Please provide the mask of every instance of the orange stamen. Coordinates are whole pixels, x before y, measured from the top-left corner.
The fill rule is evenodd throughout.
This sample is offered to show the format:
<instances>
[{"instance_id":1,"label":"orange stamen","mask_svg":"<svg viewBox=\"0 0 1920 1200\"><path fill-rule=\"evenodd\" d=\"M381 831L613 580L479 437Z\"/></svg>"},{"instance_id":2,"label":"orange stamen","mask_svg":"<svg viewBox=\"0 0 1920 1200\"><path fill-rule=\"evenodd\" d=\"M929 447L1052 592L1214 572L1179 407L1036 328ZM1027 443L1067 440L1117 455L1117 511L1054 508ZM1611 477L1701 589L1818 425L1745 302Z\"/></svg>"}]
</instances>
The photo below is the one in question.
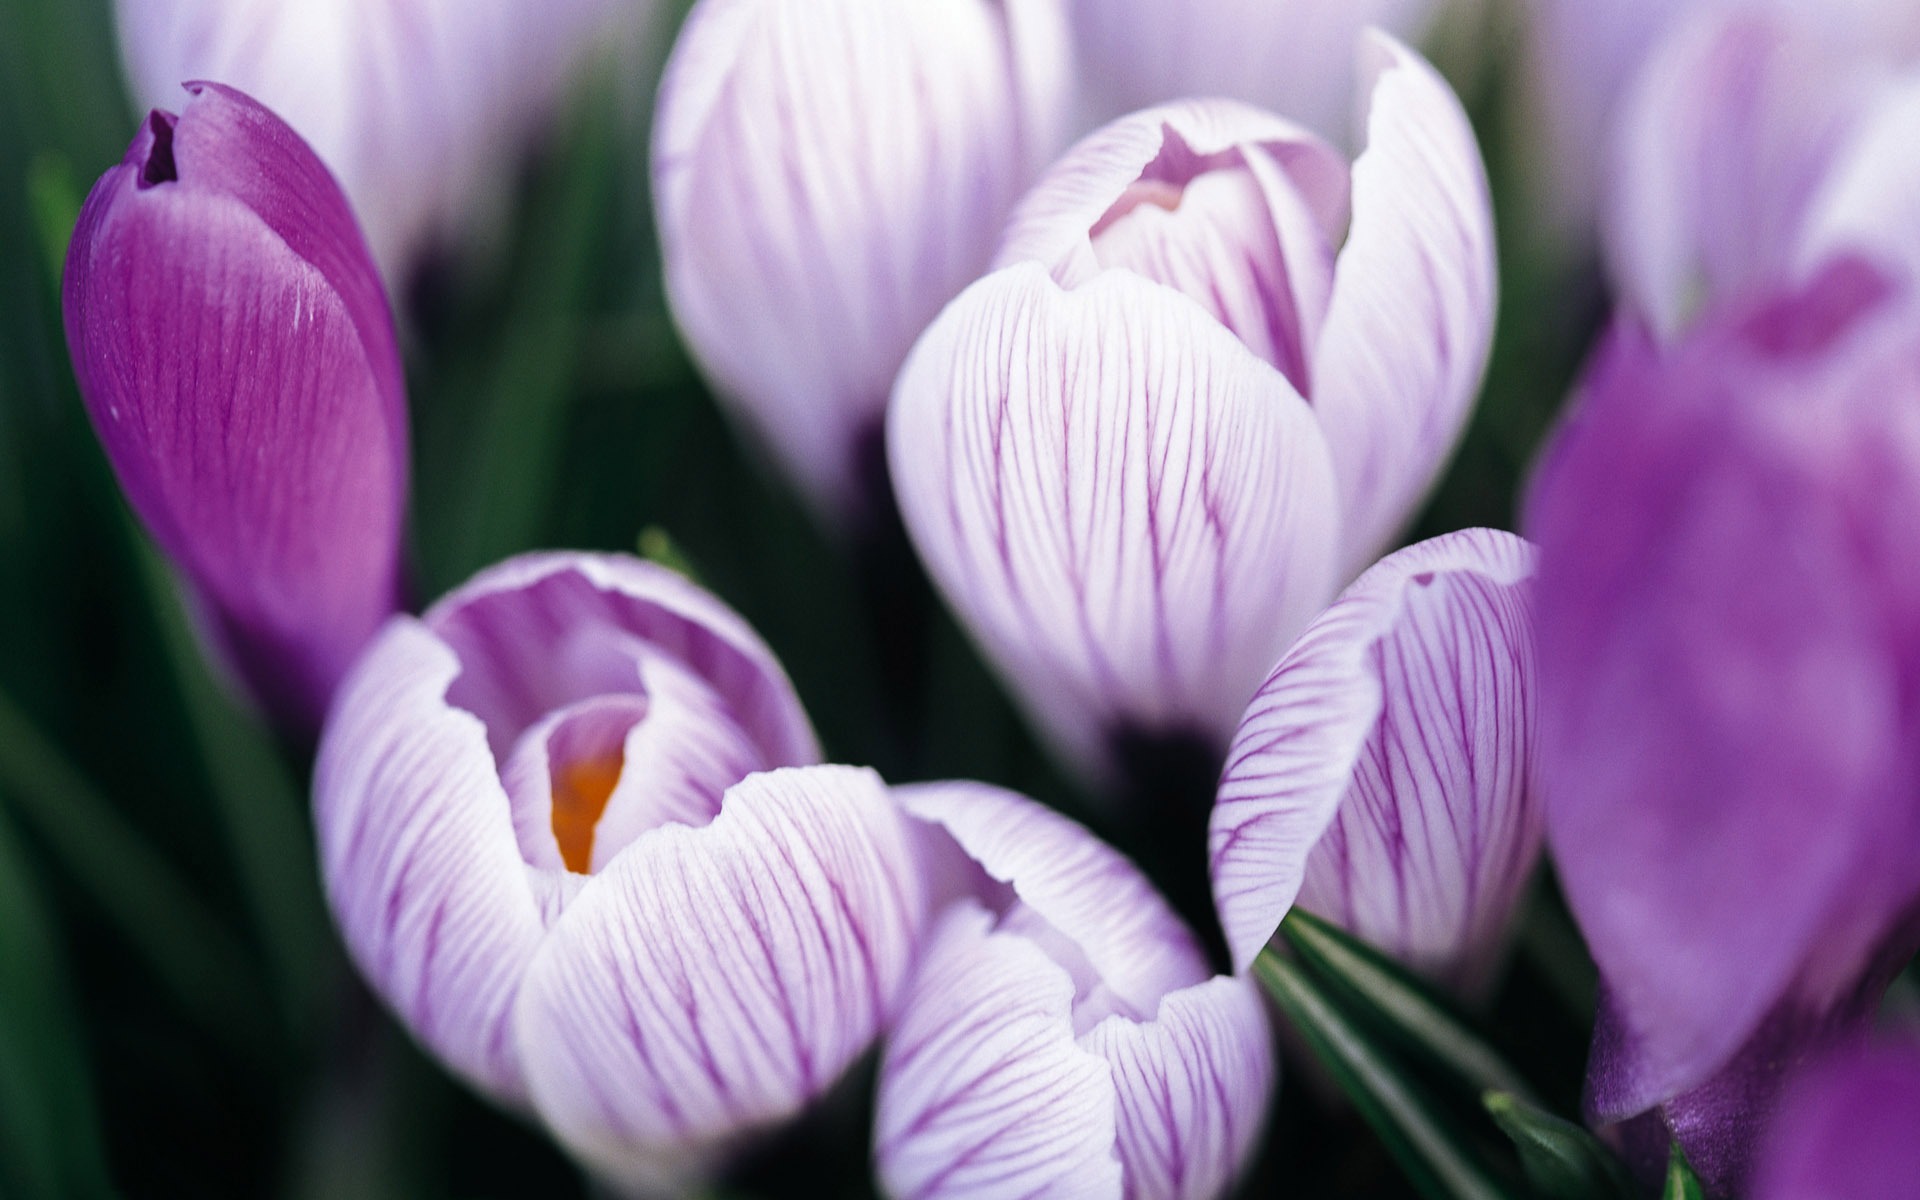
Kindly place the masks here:
<instances>
[{"instance_id":1,"label":"orange stamen","mask_svg":"<svg viewBox=\"0 0 1920 1200\"><path fill-rule=\"evenodd\" d=\"M621 775L624 759L617 748L611 755L590 758L552 769L552 828L565 866L572 872L589 875L596 826Z\"/></svg>"}]
</instances>

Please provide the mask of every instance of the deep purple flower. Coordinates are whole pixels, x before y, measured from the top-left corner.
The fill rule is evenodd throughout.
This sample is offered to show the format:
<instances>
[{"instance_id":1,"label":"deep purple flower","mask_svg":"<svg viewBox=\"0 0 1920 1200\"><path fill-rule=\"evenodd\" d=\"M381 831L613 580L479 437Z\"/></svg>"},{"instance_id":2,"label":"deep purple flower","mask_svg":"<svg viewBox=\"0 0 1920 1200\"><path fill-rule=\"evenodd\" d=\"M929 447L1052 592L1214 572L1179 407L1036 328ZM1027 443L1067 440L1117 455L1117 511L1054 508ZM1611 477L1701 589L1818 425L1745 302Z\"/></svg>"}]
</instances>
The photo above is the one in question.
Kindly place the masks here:
<instances>
[{"instance_id":1,"label":"deep purple flower","mask_svg":"<svg viewBox=\"0 0 1920 1200\"><path fill-rule=\"evenodd\" d=\"M1326 136L1342 137L1351 119L1356 68L1355 41L1370 26L1417 43L1449 4L1460 5L1467 0L1185 0L1074 0L1072 19L1090 108L1103 120L1156 104L1198 96L1239 99L1294 120Z\"/></svg>"},{"instance_id":2,"label":"deep purple flower","mask_svg":"<svg viewBox=\"0 0 1920 1200\"><path fill-rule=\"evenodd\" d=\"M1302 626L1391 541L1450 453L1476 391L1490 336L1494 295L1491 220L1481 159L1459 102L1425 62L1382 35L1367 40L1368 146L1352 165L1303 128L1230 101L1190 102L1132 115L1087 138L1056 165L1015 214L996 272L968 289L928 330L901 371L890 415L889 452L902 516L932 576L1041 728L1070 761L1099 774L1119 733L1191 735L1221 749L1254 687Z\"/></svg>"},{"instance_id":3,"label":"deep purple flower","mask_svg":"<svg viewBox=\"0 0 1920 1200\"><path fill-rule=\"evenodd\" d=\"M1804 289L1748 312L1707 322L1664 356L1630 326L1611 338L1531 489L1527 525L1542 554L1538 586L1543 764L1549 846L1606 986L1587 1087L1592 1116L1607 1123L1654 1111L1722 1190L1737 1185L1779 1076L1803 1051L1870 1012L1888 977L1920 945L1913 919L1920 903L1920 547L1910 523L1920 508L1920 324L1914 300L1860 261L1840 261Z\"/></svg>"},{"instance_id":4,"label":"deep purple flower","mask_svg":"<svg viewBox=\"0 0 1920 1200\"><path fill-rule=\"evenodd\" d=\"M1258 994L1246 978L1211 977L1191 935L1132 865L1081 827L1022 797L974 783L896 788L902 806L920 821L921 860L944 906L922 949L882 1056L875 1136L877 1168L887 1193L902 1200L997 1196L1153 1197L1157 1200L1204 1200L1224 1193L1258 1143L1275 1077L1270 1032Z\"/></svg>"},{"instance_id":5,"label":"deep purple flower","mask_svg":"<svg viewBox=\"0 0 1920 1200\"><path fill-rule=\"evenodd\" d=\"M617 7L615 0L147 0L116 0L119 39L129 87L138 103L166 106L184 79L213 79L241 88L274 110L308 142L339 180L362 223L376 261L397 289L423 252L443 246L505 198L528 137L564 96L576 63L585 56ZM626 4L624 19L638 23L651 3Z\"/></svg>"},{"instance_id":6,"label":"deep purple flower","mask_svg":"<svg viewBox=\"0 0 1920 1200\"><path fill-rule=\"evenodd\" d=\"M829 1087L874 1038L906 974L923 900L904 822L877 775L852 768L817 767L814 737L786 678L760 639L717 600L668 570L622 557L547 555L515 559L484 573L419 618L395 617L348 680L323 738L314 789L323 874L334 912L357 965L410 1030L455 1072L504 1104L531 1107L587 1165L622 1187L683 1183L743 1137L789 1117Z\"/></svg>"},{"instance_id":7,"label":"deep purple flower","mask_svg":"<svg viewBox=\"0 0 1920 1200\"><path fill-rule=\"evenodd\" d=\"M1753 302L1807 276L1839 251L1870 255L1895 270L1920 269L1920 69L1896 76L1879 45L1867 50L1836 39L1824 16L1795 21L1782 14L1735 11L1710 14L1680 25L1652 55L1619 116L1605 231L1609 265L1624 308L1669 341L1702 313Z\"/></svg>"},{"instance_id":8,"label":"deep purple flower","mask_svg":"<svg viewBox=\"0 0 1920 1200\"><path fill-rule=\"evenodd\" d=\"M1302 634L1253 698L1229 752L1209 836L1215 897L1236 968L1246 969L1296 901L1454 988L1473 993L1487 983L1507 925L1540 852L1541 816L1536 785L1536 709L1531 586L1534 551L1517 537L1489 530L1466 530L1399 550L1366 573Z\"/></svg>"},{"instance_id":9,"label":"deep purple flower","mask_svg":"<svg viewBox=\"0 0 1920 1200\"><path fill-rule=\"evenodd\" d=\"M404 383L385 294L345 199L318 159L288 126L246 96L218 84L192 84L181 116L157 110L142 124L123 161L101 177L86 201L69 249L63 295L67 336L82 397L128 500L183 578L211 638L248 689L283 723L311 731L351 659L395 606L409 462Z\"/></svg>"},{"instance_id":10,"label":"deep purple flower","mask_svg":"<svg viewBox=\"0 0 1920 1200\"><path fill-rule=\"evenodd\" d=\"M1920 1055L1920 1044L1909 1032L1894 1040L1849 1048L1794 1081L1769 1129L1752 1193L1754 1200L1910 1200L1920 1182Z\"/></svg>"},{"instance_id":11,"label":"deep purple flower","mask_svg":"<svg viewBox=\"0 0 1920 1200\"><path fill-rule=\"evenodd\" d=\"M914 339L947 301L985 269L1012 205L1067 139L1073 93L1063 0L700 0L686 21L661 86L653 143L653 180L668 291L676 323L721 397L823 515L841 520L871 518L880 429L894 376Z\"/></svg>"}]
</instances>

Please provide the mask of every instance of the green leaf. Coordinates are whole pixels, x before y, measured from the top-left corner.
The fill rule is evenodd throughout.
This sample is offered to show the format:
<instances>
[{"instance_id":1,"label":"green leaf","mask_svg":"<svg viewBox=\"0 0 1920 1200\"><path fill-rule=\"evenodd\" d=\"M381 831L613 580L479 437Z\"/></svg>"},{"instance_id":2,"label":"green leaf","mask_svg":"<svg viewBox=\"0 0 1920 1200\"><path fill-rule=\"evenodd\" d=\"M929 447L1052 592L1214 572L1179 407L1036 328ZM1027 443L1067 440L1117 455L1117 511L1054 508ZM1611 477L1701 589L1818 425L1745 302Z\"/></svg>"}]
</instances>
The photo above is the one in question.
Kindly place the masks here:
<instances>
[{"instance_id":1,"label":"green leaf","mask_svg":"<svg viewBox=\"0 0 1920 1200\"><path fill-rule=\"evenodd\" d=\"M1683 1150L1677 1141L1672 1145L1662 1200L1705 1200L1705 1189L1688 1162Z\"/></svg>"},{"instance_id":2,"label":"green leaf","mask_svg":"<svg viewBox=\"0 0 1920 1200\"><path fill-rule=\"evenodd\" d=\"M1351 1018L1334 995L1299 964L1268 947L1254 963L1254 974L1380 1137L1419 1191L1432 1200L1504 1200L1512 1194L1497 1181L1453 1111L1435 1101L1364 1024Z\"/></svg>"},{"instance_id":3,"label":"green leaf","mask_svg":"<svg viewBox=\"0 0 1920 1200\"><path fill-rule=\"evenodd\" d=\"M680 547L663 527L651 525L643 529L637 538L637 549L642 557L656 564L670 569L696 584L701 582L700 575Z\"/></svg>"},{"instance_id":4,"label":"green leaf","mask_svg":"<svg viewBox=\"0 0 1920 1200\"><path fill-rule=\"evenodd\" d=\"M43 153L30 163L27 179L27 190L41 249L41 256L54 296L59 294L68 244L77 221L83 195L74 176L72 165L64 156Z\"/></svg>"},{"instance_id":5,"label":"green leaf","mask_svg":"<svg viewBox=\"0 0 1920 1200\"><path fill-rule=\"evenodd\" d=\"M1491 1049L1431 986L1377 950L1322 919L1295 906L1280 925L1279 933L1307 965L1327 980L1344 1006L1367 1014L1391 1030L1403 1044L1464 1082L1472 1095L1496 1090L1532 1102L1532 1090L1513 1068Z\"/></svg>"},{"instance_id":6,"label":"green leaf","mask_svg":"<svg viewBox=\"0 0 1920 1200\"><path fill-rule=\"evenodd\" d=\"M1560 1200L1624 1200L1636 1195L1630 1180L1616 1157L1584 1128L1554 1115L1510 1093L1489 1091L1482 1102L1495 1123L1512 1139L1527 1178L1542 1193Z\"/></svg>"}]
</instances>

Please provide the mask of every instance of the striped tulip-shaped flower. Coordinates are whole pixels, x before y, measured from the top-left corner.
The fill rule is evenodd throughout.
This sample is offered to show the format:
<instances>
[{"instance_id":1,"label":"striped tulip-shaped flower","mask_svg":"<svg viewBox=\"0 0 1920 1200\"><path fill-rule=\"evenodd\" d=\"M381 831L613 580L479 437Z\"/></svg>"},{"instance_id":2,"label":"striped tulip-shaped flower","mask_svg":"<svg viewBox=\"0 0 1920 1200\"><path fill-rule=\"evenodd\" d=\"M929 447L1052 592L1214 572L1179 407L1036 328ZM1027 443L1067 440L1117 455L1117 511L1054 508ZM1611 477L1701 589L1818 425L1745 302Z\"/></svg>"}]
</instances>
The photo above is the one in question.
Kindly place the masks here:
<instances>
[{"instance_id":1,"label":"striped tulip-shaped flower","mask_svg":"<svg viewBox=\"0 0 1920 1200\"><path fill-rule=\"evenodd\" d=\"M1527 498L1527 529L1540 548L1538 597L1542 754L1547 836L1561 884L1602 976L1604 1000L1589 1066L1587 1108L1603 1124L1657 1117L1715 1189L1739 1193L1784 1074L1809 1049L1871 1018L1888 983L1920 947L1920 552L1910 526L1920 495L1920 301L1861 260L1839 260L1803 288L1708 320L1664 352L1631 325L1614 333L1591 370L1573 417L1549 450Z\"/></svg>"},{"instance_id":2,"label":"striped tulip-shaped flower","mask_svg":"<svg viewBox=\"0 0 1920 1200\"><path fill-rule=\"evenodd\" d=\"M63 292L66 332L82 398L129 502L176 568L199 610L205 634L245 687L284 725L310 734L354 655L398 604L400 546L408 477L408 434L403 377L387 300L347 202L321 162L290 128L248 97L218 84L192 84L180 115L155 109L122 160L99 180L84 205L68 253Z\"/></svg>"},{"instance_id":3,"label":"striped tulip-shaped flower","mask_svg":"<svg viewBox=\"0 0 1920 1200\"><path fill-rule=\"evenodd\" d=\"M1063 0L700 0L681 32L661 88L654 134L654 188L668 292L677 324L721 398L824 516L841 521L870 521L881 483L880 431L893 378L915 338L946 302L984 271L1013 204L1066 141L1072 96Z\"/></svg>"},{"instance_id":4,"label":"striped tulip-shaped flower","mask_svg":"<svg viewBox=\"0 0 1920 1200\"><path fill-rule=\"evenodd\" d=\"M1447 985L1471 994L1487 982L1504 932L1541 849L1542 813L1535 783L1536 707L1532 604L1533 549L1516 536L1470 529L1399 550L1366 573L1298 639L1256 694L1230 750L1213 817L1210 841L1216 902L1236 967L1250 965L1294 903L1322 915Z\"/></svg>"},{"instance_id":5,"label":"striped tulip-shaped flower","mask_svg":"<svg viewBox=\"0 0 1920 1200\"><path fill-rule=\"evenodd\" d=\"M895 790L903 808L917 820L921 859L943 905L922 949L883 1052L875 1130L877 1170L887 1194L907 1200L1003 1196L1154 1197L1163 1200L1206 1200L1224 1193L1259 1140L1274 1081L1273 1051L1263 1006L1250 980L1210 975L1192 936L1132 865L1081 827L1022 797L977 784L933 784Z\"/></svg>"},{"instance_id":6,"label":"striped tulip-shaped flower","mask_svg":"<svg viewBox=\"0 0 1920 1200\"><path fill-rule=\"evenodd\" d=\"M340 181L365 227L376 260L397 289L422 255L458 237L474 217L502 201L534 126L562 99L569 77L614 8L613 0L116 0L121 51L131 92L140 103L165 104L184 79L213 79L244 89L282 116L311 145ZM628 8L634 21L651 5L642 0Z\"/></svg>"},{"instance_id":7,"label":"striped tulip-shaped flower","mask_svg":"<svg viewBox=\"0 0 1920 1200\"><path fill-rule=\"evenodd\" d=\"M1080 143L1031 192L1013 221L996 270L952 303L918 343L897 382L888 430L892 475L906 527L945 596L1065 756L1098 774L1118 743L1136 734L1197 737L1219 752L1258 681L1311 616L1397 532L1450 453L1478 384L1490 336L1494 290L1491 224L1483 166L1460 104L1427 63L1382 35L1367 39L1367 147L1352 165L1301 127L1232 102L1190 102L1128 116Z\"/></svg>"},{"instance_id":8,"label":"striped tulip-shaped flower","mask_svg":"<svg viewBox=\"0 0 1920 1200\"><path fill-rule=\"evenodd\" d=\"M904 826L885 788L870 771L816 765L813 735L786 678L758 637L711 596L665 569L626 558L552 554L513 560L486 572L418 618L395 618L344 687L323 739L314 788L323 873L336 918L358 966L414 1034L460 1076L508 1106L531 1106L564 1144L617 1186L665 1190L690 1178L741 1138L793 1115L832 1083L871 1043L905 974L922 901Z\"/></svg>"}]
</instances>

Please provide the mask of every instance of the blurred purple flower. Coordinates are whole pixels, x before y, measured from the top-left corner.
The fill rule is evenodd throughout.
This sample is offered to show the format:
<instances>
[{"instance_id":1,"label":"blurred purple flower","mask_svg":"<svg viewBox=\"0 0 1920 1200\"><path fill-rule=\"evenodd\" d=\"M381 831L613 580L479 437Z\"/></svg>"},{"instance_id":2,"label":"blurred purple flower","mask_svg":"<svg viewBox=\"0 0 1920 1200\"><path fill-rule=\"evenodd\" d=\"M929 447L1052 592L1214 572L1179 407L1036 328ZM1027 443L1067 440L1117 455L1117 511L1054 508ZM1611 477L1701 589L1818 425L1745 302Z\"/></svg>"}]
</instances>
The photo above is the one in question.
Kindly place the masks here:
<instances>
[{"instance_id":1,"label":"blurred purple flower","mask_svg":"<svg viewBox=\"0 0 1920 1200\"><path fill-rule=\"evenodd\" d=\"M1753 1200L1910 1200L1920 1182L1920 1043L1909 1033L1895 1041L1851 1047L1795 1080L1770 1128L1756 1173Z\"/></svg>"},{"instance_id":2,"label":"blurred purple flower","mask_svg":"<svg viewBox=\"0 0 1920 1200\"><path fill-rule=\"evenodd\" d=\"M954 301L917 344L896 384L888 442L900 512L933 578L1040 726L1069 760L1098 775L1121 733L1194 735L1220 750L1259 680L1304 624L1394 536L1452 451L1479 381L1490 338L1495 290L1491 217L1481 159L1456 98L1425 62L1382 35L1367 39L1368 146L1352 166L1303 128L1231 102L1195 102L1136 113L1087 138L1058 164L1016 213L995 272Z\"/></svg>"},{"instance_id":3,"label":"blurred purple flower","mask_svg":"<svg viewBox=\"0 0 1920 1200\"><path fill-rule=\"evenodd\" d=\"M525 144L564 96L572 71L618 6L601 0L117 0L119 40L131 92L138 103L165 105L184 79L212 79L243 89L274 110L310 143L339 180L364 227L376 260L392 286L400 288L422 253L459 236L476 217L504 201Z\"/></svg>"},{"instance_id":4,"label":"blurred purple flower","mask_svg":"<svg viewBox=\"0 0 1920 1200\"><path fill-rule=\"evenodd\" d=\"M484 573L419 618L395 618L344 687L321 747L314 788L323 873L334 912L357 965L413 1033L460 1076L507 1105L530 1105L569 1148L616 1185L645 1188L682 1183L743 1137L791 1116L829 1087L876 1036L907 969L923 906L904 821L875 774L817 766L815 741L785 675L752 630L705 592L663 568L618 556L548 555L515 559Z\"/></svg>"},{"instance_id":5,"label":"blurred purple flower","mask_svg":"<svg viewBox=\"0 0 1920 1200\"><path fill-rule=\"evenodd\" d=\"M1132 865L1081 827L1022 797L983 785L959 783L897 788L903 808L921 821L922 860L945 906L922 950L882 1058L875 1136L877 1167L887 1193L905 1200L1011 1195L1205 1200L1225 1192L1260 1139L1276 1071L1265 1012L1249 980L1211 977L1190 934Z\"/></svg>"},{"instance_id":6,"label":"blurred purple flower","mask_svg":"<svg viewBox=\"0 0 1920 1200\"><path fill-rule=\"evenodd\" d=\"M1531 587L1534 551L1518 537L1489 530L1466 530L1399 550L1366 573L1304 632L1256 694L1229 753L1212 822L1210 845L1216 901L1237 969L1248 967L1296 901L1459 991L1478 992L1489 981L1506 927L1539 855L1542 819L1535 781L1535 681Z\"/></svg>"},{"instance_id":7,"label":"blurred purple flower","mask_svg":"<svg viewBox=\"0 0 1920 1200\"><path fill-rule=\"evenodd\" d=\"M944 304L985 269L1012 205L1066 140L1073 94L1063 0L700 0L683 29L662 83L654 134L654 186L667 283L675 320L716 390L822 514L842 522L873 517L881 424L895 374L913 341Z\"/></svg>"},{"instance_id":8,"label":"blurred purple flower","mask_svg":"<svg viewBox=\"0 0 1920 1200\"><path fill-rule=\"evenodd\" d=\"M1368 26L1417 43L1446 9L1472 0L1192 0L1174 5L1161 0L1074 0L1072 18L1090 107L1100 121L1155 104L1195 97L1220 97L1244 101L1296 121L1324 136L1343 138L1351 120L1356 74L1355 43Z\"/></svg>"},{"instance_id":9,"label":"blurred purple flower","mask_svg":"<svg viewBox=\"0 0 1920 1200\"><path fill-rule=\"evenodd\" d=\"M1606 985L1587 1086L1590 1113L1603 1124L1654 1111L1718 1189L1736 1187L1782 1071L1805 1050L1869 1014L1887 980L1920 940L1920 549L1910 522L1920 507L1920 325L1914 300L1864 263L1843 259L1803 290L1731 318L1709 320L1665 356L1632 327L1615 331L1531 488L1527 524L1542 553L1538 587L1543 771L1549 847Z\"/></svg>"},{"instance_id":10,"label":"blurred purple flower","mask_svg":"<svg viewBox=\"0 0 1920 1200\"><path fill-rule=\"evenodd\" d=\"M317 729L329 697L358 650L398 604L400 544L408 479L408 432L403 378L385 294L345 199L320 162L294 132L251 99L219 84L194 84L180 117L156 109L141 126L123 161L102 176L85 203L68 252L63 293L67 337L82 397L128 500L185 581L209 637L246 687L279 720L297 730Z\"/></svg>"},{"instance_id":11,"label":"blurred purple flower","mask_svg":"<svg viewBox=\"0 0 1920 1200\"><path fill-rule=\"evenodd\" d=\"M1757 300L1807 276L1839 251L1870 255L1891 270L1920 271L1920 70L1899 77L1875 55L1837 44L1824 24L1740 11L1712 14L1678 26L1649 60L1619 118L1605 231L1609 265L1623 306L1669 341L1702 312Z\"/></svg>"}]
</instances>

